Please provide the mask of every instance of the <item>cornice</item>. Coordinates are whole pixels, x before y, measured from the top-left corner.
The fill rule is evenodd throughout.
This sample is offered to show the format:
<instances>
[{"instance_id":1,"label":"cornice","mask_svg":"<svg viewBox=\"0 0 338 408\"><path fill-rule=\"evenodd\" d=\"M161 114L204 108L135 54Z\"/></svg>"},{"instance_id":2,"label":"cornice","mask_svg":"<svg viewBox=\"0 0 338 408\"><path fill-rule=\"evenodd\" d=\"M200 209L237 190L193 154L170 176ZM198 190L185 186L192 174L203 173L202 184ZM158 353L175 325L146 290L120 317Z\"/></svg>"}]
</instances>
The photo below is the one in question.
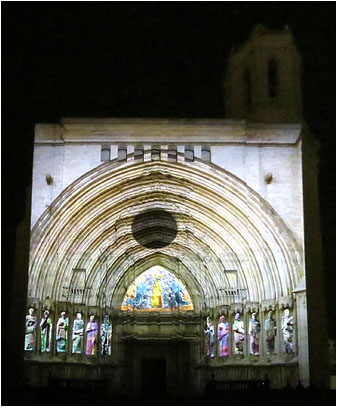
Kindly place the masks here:
<instances>
[{"instance_id":1,"label":"cornice","mask_svg":"<svg viewBox=\"0 0 338 408\"><path fill-rule=\"evenodd\" d=\"M215 119L189 119L115 118L89 118L85 119L79 118L67 118L61 120L61 124L37 124L35 128L35 144L52 144L77 143L81 144L94 143L146 143L168 144L172 143L179 144L201 144L206 143L210 144L283 145L296 144L300 136L302 127L300 123L287 124L283 123L269 124L248 122L243 120Z\"/></svg>"}]
</instances>

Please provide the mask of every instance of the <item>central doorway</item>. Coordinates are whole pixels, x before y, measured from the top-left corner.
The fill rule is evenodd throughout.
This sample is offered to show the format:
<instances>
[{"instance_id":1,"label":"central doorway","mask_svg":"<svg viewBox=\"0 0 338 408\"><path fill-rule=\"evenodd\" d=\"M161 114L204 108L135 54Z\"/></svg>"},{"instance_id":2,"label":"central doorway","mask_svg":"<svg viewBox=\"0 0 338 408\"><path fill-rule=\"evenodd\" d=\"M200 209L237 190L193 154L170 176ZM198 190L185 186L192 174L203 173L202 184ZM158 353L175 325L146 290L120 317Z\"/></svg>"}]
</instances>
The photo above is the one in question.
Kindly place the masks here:
<instances>
[{"instance_id":1,"label":"central doorway","mask_svg":"<svg viewBox=\"0 0 338 408\"><path fill-rule=\"evenodd\" d=\"M165 358L157 359L153 359L143 358L141 362L141 383L142 391L147 395L151 395L157 397L162 396L166 396L167 392L167 362Z\"/></svg>"},{"instance_id":2,"label":"central doorway","mask_svg":"<svg viewBox=\"0 0 338 408\"><path fill-rule=\"evenodd\" d=\"M124 342L125 354L125 370L126 380L129 388L135 395L139 395L145 398L152 398L158 396L162 397L174 395L185 392L189 389L191 381L191 345L189 341L184 341L174 340L166 341L158 339L159 340L129 340Z\"/></svg>"}]
</instances>

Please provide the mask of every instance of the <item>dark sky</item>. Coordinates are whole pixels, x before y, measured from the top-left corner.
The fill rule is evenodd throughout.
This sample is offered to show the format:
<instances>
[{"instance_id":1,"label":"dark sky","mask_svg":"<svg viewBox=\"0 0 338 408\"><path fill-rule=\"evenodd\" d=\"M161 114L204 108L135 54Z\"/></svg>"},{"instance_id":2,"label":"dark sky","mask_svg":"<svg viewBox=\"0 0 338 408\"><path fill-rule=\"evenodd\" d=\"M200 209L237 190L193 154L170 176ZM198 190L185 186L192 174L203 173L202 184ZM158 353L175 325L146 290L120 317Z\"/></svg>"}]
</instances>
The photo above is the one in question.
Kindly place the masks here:
<instances>
[{"instance_id":1,"label":"dark sky","mask_svg":"<svg viewBox=\"0 0 338 408\"><path fill-rule=\"evenodd\" d=\"M303 102L305 119L321 145L319 170L321 215L324 261L330 321L330 335L335 336L335 75L335 2L136 2L2 2L2 217L5 272L2 279L8 279L13 258L14 230L23 215L25 188L31 181L31 171L34 123L58 122L61 117L77 116L88 117L178 117L185 118L222 117L224 113L222 83L230 50L248 37L254 25L260 23L271 29L281 29L288 23L303 61Z\"/></svg>"}]
</instances>

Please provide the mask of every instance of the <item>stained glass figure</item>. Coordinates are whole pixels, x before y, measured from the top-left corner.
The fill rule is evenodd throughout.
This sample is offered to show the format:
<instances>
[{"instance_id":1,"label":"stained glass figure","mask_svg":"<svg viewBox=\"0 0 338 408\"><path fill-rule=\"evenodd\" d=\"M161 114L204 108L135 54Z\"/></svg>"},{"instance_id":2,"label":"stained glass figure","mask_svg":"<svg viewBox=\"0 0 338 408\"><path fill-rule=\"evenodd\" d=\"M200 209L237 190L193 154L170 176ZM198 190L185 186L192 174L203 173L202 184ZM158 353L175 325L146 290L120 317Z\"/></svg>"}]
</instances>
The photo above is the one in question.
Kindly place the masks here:
<instances>
[{"instance_id":1,"label":"stained glass figure","mask_svg":"<svg viewBox=\"0 0 338 408\"><path fill-rule=\"evenodd\" d=\"M283 335L284 347L285 352L288 353L292 353L294 352L293 331L294 331L293 326L294 325L293 316L290 315L290 313L289 309L284 309L284 314L282 320L281 327Z\"/></svg>"},{"instance_id":2,"label":"stained glass figure","mask_svg":"<svg viewBox=\"0 0 338 408\"><path fill-rule=\"evenodd\" d=\"M112 330L112 326L109 320L109 316L106 314L104 318L103 322L101 326L101 354L104 355L111 355L111 344Z\"/></svg>"},{"instance_id":3,"label":"stained glass figure","mask_svg":"<svg viewBox=\"0 0 338 408\"><path fill-rule=\"evenodd\" d=\"M234 340L235 348L235 354L243 354L243 348L245 336L244 323L241 319L241 317L240 313L236 313L235 315L235 319L233 323Z\"/></svg>"},{"instance_id":4,"label":"stained glass figure","mask_svg":"<svg viewBox=\"0 0 338 408\"><path fill-rule=\"evenodd\" d=\"M218 325L217 332L217 334L219 342L219 356L221 357L228 356L229 354L229 326L228 322L225 321L225 317L222 315L219 320L220 321Z\"/></svg>"},{"instance_id":5,"label":"stained glass figure","mask_svg":"<svg viewBox=\"0 0 338 408\"><path fill-rule=\"evenodd\" d=\"M62 310L60 318L58 320L56 328L56 342L57 352L66 352L67 336L67 331L69 323L69 320L67 316L66 318L66 312Z\"/></svg>"},{"instance_id":6,"label":"stained glass figure","mask_svg":"<svg viewBox=\"0 0 338 408\"><path fill-rule=\"evenodd\" d=\"M82 319L81 313L76 313L76 318L73 323L72 340L72 353L78 354L81 353L82 344L84 327L84 322Z\"/></svg>"},{"instance_id":7,"label":"stained glass figure","mask_svg":"<svg viewBox=\"0 0 338 408\"><path fill-rule=\"evenodd\" d=\"M248 330L249 336L250 345L249 350L250 350L250 354L255 355L259 355L259 339L261 328L260 322L258 321L256 317L256 313L252 313L252 317L249 321L249 326Z\"/></svg>"},{"instance_id":8,"label":"stained glass figure","mask_svg":"<svg viewBox=\"0 0 338 408\"><path fill-rule=\"evenodd\" d=\"M26 315L25 327L25 343L24 350L27 351L33 351L34 347L35 334L36 324L36 317L34 314L34 308L29 308L28 313L28 315Z\"/></svg>"},{"instance_id":9,"label":"stained glass figure","mask_svg":"<svg viewBox=\"0 0 338 408\"><path fill-rule=\"evenodd\" d=\"M169 311L174 309L187 310L193 310L193 305L190 297L186 289L180 280L175 277L172 273L159 266L154 266L139 276L129 287L123 300L121 307L122 311L132 310L149 311L155 310L158 311Z\"/></svg>"},{"instance_id":10,"label":"stained glass figure","mask_svg":"<svg viewBox=\"0 0 338 408\"><path fill-rule=\"evenodd\" d=\"M274 353L275 345L275 339L277 327L276 325L276 321L273 317L272 315L273 311L269 311L268 313L268 317L265 321L264 326L264 328L266 335L267 353L270 354Z\"/></svg>"},{"instance_id":11,"label":"stained glass figure","mask_svg":"<svg viewBox=\"0 0 338 408\"><path fill-rule=\"evenodd\" d=\"M96 353L96 342L98 331L98 325L96 321L95 320L95 316L91 314L89 322L87 323L86 330L87 337L86 346L86 354L89 355L95 355Z\"/></svg>"},{"instance_id":12,"label":"stained glass figure","mask_svg":"<svg viewBox=\"0 0 338 408\"><path fill-rule=\"evenodd\" d=\"M48 352L50 351L51 339L52 325L52 321L50 317L50 311L46 309L43 314L43 315L42 319L40 323L41 335L41 352Z\"/></svg>"}]
</instances>

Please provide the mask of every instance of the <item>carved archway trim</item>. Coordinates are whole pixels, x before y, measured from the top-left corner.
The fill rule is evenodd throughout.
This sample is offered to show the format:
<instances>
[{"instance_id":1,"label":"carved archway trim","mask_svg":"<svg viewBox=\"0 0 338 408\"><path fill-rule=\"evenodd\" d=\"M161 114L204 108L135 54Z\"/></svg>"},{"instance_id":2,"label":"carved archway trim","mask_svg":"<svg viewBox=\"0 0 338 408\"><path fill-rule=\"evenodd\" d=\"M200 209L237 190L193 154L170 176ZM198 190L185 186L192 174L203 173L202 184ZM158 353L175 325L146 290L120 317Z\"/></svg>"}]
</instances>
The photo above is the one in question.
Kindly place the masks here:
<instances>
[{"instance_id":1,"label":"carved archway trim","mask_svg":"<svg viewBox=\"0 0 338 408\"><path fill-rule=\"evenodd\" d=\"M139 163L131 161L117 167L115 162L106 163L84 175L67 187L41 216L32 230L29 284L29 296L42 298L49 296L56 300L62 300L62 287L71 285L74 280L74 272L81 269L86 271L85 282L91 289L86 302L93 305L99 303L103 277L113 293L125 273L130 273L130 266L144 259L151 259L154 265L161 256L179 259L188 280L188 275L192 275L192 281L198 282L197 287L205 289L203 295L208 301L208 307L218 306L220 288L240 286L247 289L247 300L256 301L290 295L303 273L302 250L291 232L269 204L237 177L219 167L198 161L190 163L174 163L163 161ZM131 233L132 220L139 212L155 208L171 212L177 220L178 232L174 242L166 247L154 250L143 247L136 242Z\"/></svg>"}]
</instances>

